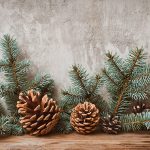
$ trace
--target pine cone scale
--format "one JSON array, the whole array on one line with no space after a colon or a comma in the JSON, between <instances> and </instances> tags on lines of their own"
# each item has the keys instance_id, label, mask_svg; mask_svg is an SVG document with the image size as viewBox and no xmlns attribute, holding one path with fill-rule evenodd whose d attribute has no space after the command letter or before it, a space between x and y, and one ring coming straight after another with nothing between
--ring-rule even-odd
<instances>
[{"instance_id":1,"label":"pine cone scale","mask_svg":"<svg viewBox=\"0 0 150 150\"><path fill-rule=\"evenodd\" d=\"M37 126L38 123L36 122L31 125L32 128Z\"/></svg>"}]
</instances>

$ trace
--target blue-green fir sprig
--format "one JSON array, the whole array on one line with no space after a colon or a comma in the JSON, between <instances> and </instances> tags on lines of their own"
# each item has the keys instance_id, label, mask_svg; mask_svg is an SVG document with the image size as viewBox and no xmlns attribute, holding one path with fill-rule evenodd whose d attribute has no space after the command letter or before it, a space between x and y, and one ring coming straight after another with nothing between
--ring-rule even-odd
<instances>
[{"instance_id":1,"label":"blue-green fir sprig","mask_svg":"<svg viewBox=\"0 0 150 150\"><path fill-rule=\"evenodd\" d=\"M74 107L79 103L81 103L87 101L95 104L98 109L99 107L100 111L101 112L105 111L108 109L108 105L107 104L103 99L99 93L100 88L102 84L101 81L101 76L98 74L94 76L90 77L86 70L86 69L79 65L73 65L69 73L70 78L72 85L72 86L67 89L63 90L62 91L62 96L60 104L60 105L62 109L63 113L62 117L64 118L58 123L62 124L66 124L66 126L62 131L63 133L67 133L72 131L72 129L70 125L70 115L73 107ZM102 113L101 114L102 116Z\"/></svg>"},{"instance_id":2,"label":"blue-green fir sprig","mask_svg":"<svg viewBox=\"0 0 150 150\"><path fill-rule=\"evenodd\" d=\"M12 135L19 136L24 134L24 131L20 124L18 122L19 118L18 118L14 116L7 116L1 115L0 118L0 137L3 136L8 136Z\"/></svg>"},{"instance_id":3,"label":"blue-green fir sprig","mask_svg":"<svg viewBox=\"0 0 150 150\"><path fill-rule=\"evenodd\" d=\"M5 77L5 82L1 83L0 84L0 97L4 98L8 109L10 113L10 116L4 116L4 108L1 103L0 106L0 135L22 135L24 132L21 126L18 122L19 122L19 117L17 113L16 104L20 92L25 92L31 89L33 89L40 92L42 96L43 95L46 94L50 97L52 97L54 86L54 82L50 76L48 75L41 76L39 74L35 76L33 80L29 79L28 76L30 69L30 62L27 60L21 60L20 58L21 54L16 41L14 38L8 35L4 35L3 39L2 39L0 44L2 53L2 58L0 61L0 72L3 72Z\"/></svg>"},{"instance_id":4,"label":"blue-green fir sprig","mask_svg":"<svg viewBox=\"0 0 150 150\"><path fill-rule=\"evenodd\" d=\"M39 91L41 93L41 97L42 96L46 94L51 98L53 97L54 87L54 81L51 77L50 75L43 75L43 76L39 74L38 73L32 81L31 82L31 86L30 84L28 88L29 90L32 89L36 91Z\"/></svg>"},{"instance_id":5,"label":"blue-green fir sprig","mask_svg":"<svg viewBox=\"0 0 150 150\"><path fill-rule=\"evenodd\" d=\"M0 96L5 98L6 103L7 107L11 114L15 114L13 113L16 112L16 104L20 92L24 92L32 88L32 89L37 90L43 94L48 94L51 98L54 86L54 82L51 78L51 77L47 75L41 76L37 75L33 80L29 79L28 77L30 66L30 62L27 60L20 60L21 56L20 50L15 39L12 37L8 35L4 35L4 36L1 41L0 46L1 46L0 50L2 51L2 58L0 61L0 72L3 72L5 76L5 82L0 84Z\"/></svg>"},{"instance_id":6,"label":"blue-green fir sprig","mask_svg":"<svg viewBox=\"0 0 150 150\"><path fill-rule=\"evenodd\" d=\"M134 113L123 115L123 117L122 115L120 119L122 124L122 130L125 132L135 132L143 130L149 130L150 128L150 112L148 111L146 111L141 113L135 114Z\"/></svg>"},{"instance_id":7,"label":"blue-green fir sprig","mask_svg":"<svg viewBox=\"0 0 150 150\"><path fill-rule=\"evenodd\" d=\"M109 52L106 54L107 58L106 64L104 69L103 70L103 74L102 79L107 87L108 91L111 95L110 108L111 113L114 117L116 115L120 116L124 114L128 108L131 102L131 100L143 100L148 98L147 96L150 91L150 69L149 65L147 65L145 61L146 57L146 54L145 54L143 49L139 49L137 48L135 49L130 51L128 57L124 60L117 55L118 54L113 54Z\"/></svg>"},{"instance_id":8,"label":"blue-green fir sprig","mask_svg":"<svg viewBox=\"0 0 150 150\"><path fill-rule=\"evenodd\" d=\"M1 102L0 104L0 115L6 115L6 110L3 104Z\"/></svg>"}]
</instances>

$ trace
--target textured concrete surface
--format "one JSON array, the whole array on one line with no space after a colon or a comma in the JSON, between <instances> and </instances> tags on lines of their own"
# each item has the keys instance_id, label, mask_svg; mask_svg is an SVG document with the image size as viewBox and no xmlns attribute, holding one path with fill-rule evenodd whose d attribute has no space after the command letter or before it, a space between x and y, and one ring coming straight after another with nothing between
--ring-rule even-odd
<instances>
[{"instance_id":1,"label":"textured concrete surface","mask_svg":"<svg viewBox=\"0 0 150 150\"><path fill-rule=\"evenodd\" d=\"M143 46L148 53L150 59L150 1L148 0L41 0L0 0L0 38L4 34L8 33L16 37L20 47L25 56L33 62L33 72L39 71L45 73L50 73L54 79L59 90L69 85L68 72L69 67L74 63L81 64L87 68L92 73L99 72L104 62L104 55L106 51L110 50L114 52L118 52L123 57L125 57L129 49L138 46Z\"/></svg>"}]
</instances>

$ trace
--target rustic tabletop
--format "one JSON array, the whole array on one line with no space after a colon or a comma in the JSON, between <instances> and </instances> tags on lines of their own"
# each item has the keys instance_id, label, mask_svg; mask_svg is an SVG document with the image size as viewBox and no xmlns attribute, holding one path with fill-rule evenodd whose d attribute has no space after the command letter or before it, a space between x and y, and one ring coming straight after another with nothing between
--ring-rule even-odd
<instances>
[{"instance_id":1,"label":"rustic tabletop","mask_svg":"<svg viewBox=\"0 0 150 150\"><path fill-rule=\"evenodd\" d=\"M133 133L127 134L113 135L101 134L81 135L74 133L66 135L51 135L43 137L35 137L27 135L23 136L14 136L2 138L0 138L0 150L51 150L92 150L112 150L116 149L127 150L133 149L131 150L140 150L138 149L145 150L150 150L150 134L142 133L135 134Z\"/></svg>"}]
</instances>

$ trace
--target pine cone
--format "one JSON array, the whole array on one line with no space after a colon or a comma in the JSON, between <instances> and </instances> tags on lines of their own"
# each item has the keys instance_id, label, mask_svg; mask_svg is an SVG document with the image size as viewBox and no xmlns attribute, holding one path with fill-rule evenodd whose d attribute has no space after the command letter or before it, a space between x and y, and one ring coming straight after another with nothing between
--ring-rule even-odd
<instances>
[{"instance_id":1,"label":"pine cone","mask_svg":"<svg viewBox=\"0 0 150 150\"><path fill-rule=\"evenodd\" d=\"M122 122L118 121L118 116L113 117L109 115L108 117L104 117L102 120L102 128L104 132L111 134L118 134L118 133L121 129L121 123Z\"/></svg>"},{"instance_id":2,"label":"pine cone","mask_svg":"<svg viewBox=\"0 0 150 150\"><path fill-rule=\"evenodd\" d=\"M19 100L17 103L18 113L22 115L23 117L20 118L20 122L22 125L24 129L32 135L44 135L50 132L54 127L57 123L60 117L60 110L56 104L56 103L57 102L52 99L49 100L47 95L44 95L41 99L40 93L37 93L32 90L31 90L26 94L22 93L21 92L19 96Z\"/></svg>"},{"instance_id":3,"label":"pine cone","mask_svg":"<svg viewBox=\"0 0 150 150\"><path fill-rule=\"evenodd\" d=\"M99 123L100 118L99 114L99 110L97 109L95 105L89 102L84 102L83 104L79 103L72 111L70 119L70 122L72 126L78 133L82 134L86 134L90 133L95 130L96 130L97 126Z\"/></svg>"},{"instance_id":4,"label":"pine cone","mask_svg":"<svg viewBox=\"0 0 150 150\"><path fill-rule=\"evenodd\" d=\"M131 106L131 110L130 108L132 114L133 112L135 114L143 112L146 108L147 110L147 105L146 101L138 101L134 102Z\"/></svg>"}]
</instances>

